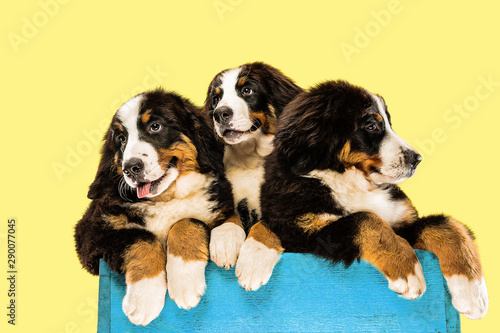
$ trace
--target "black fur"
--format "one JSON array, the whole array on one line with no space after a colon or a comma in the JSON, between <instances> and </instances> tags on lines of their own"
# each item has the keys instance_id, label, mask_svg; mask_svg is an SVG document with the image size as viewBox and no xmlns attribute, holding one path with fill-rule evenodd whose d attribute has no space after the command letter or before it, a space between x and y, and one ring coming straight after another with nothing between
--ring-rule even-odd
<instances>
[{"instance_id":1,"label":"black fur","mask_svg":"<svg viewBox=\"0 0 500 333\"><path fill-rule=\"evenodd\" d=\"M244 230L248 233L249 230L252 225L258 222L259 218L257 213L255 209L249 209L248 200L246 199L242 199L237 205L237 212L242 222Z\"/></svg>"},{"instance_id":2,"label":"black fur","mask_svg":"<svg viewBox=\"0 0 500 333\"><path fill-rule=\"evenodd\" d=\"M377 207L367 207L365 211L351 211L341 205L339 198L333 195L330 188L317 178L307 176L311 171L326 170L338 174L343 174L347 168L362 168L356 164L350 165L340 158L343 147L348 141L351 152L372 158L378 154L386 129L372 95L362 88L354 86L344 81L330 81L319 85L301 94L286 106L282 114L275 139L275 148L265 163L265 180L261 187L261 205L264 224L280 238L283 246L287 251L310 252L330 259L335 262L342 262L349 264L360 256L359 249L353 241L361 221L366 217L366 212L375 211ZM404 192L396 184L384 183L378 185L372 184L372 188L387 194L388 202L400 207L404 207L407 213L398 221L392 221L392 227L396 233L407 240L412 246L421 240L423 230L429 227L437 227L441 229L457 230L450 222L450 218L444 215L433 215L419 218L417 212ZM325 213L340 216L338 220L319 229L308 233L298 225L299 218L305 214L313 214L317 215ZM467 228L468 235L474 240L474 234ZM385 103L381 98L387 117L389 117ZM378 170L369 170L375 174Z\"/></svg>"},{"instance_id":3,"label":"black fur","mask_svg":"<svg viewBox=\"0 0 500 333\"><path fill-rule=\"evenodd\" d=\"M254 62L242 65L238 78L245 78L245 85L236 87L237 94L244 99L248 105L250 110L263 112L269 117L278 118L286 105L303 90L298 86L289 78L276 68L262 62ZM208 89L203 112L212 123L213 113L217 104L213 102L215 97L221 99L224 93L221 87L222 82L221 77L229 70L224 70L217 74L211 82ZM241 90L246 87L250 88L255 92L250 96L242 96ZM263 127L264 133L269 133L269 128ZM274 115L270 111L269 104L274 108ZM215 93L217 88L221 90L220 94Z\"/></svg>"},{"instance_id":4,"label":"black fur","mask_svg":"<svg viewBox=\"0 0 500 333\"><path fill-rule=\"evenodd\" d=\"M254 120L250 131L254 131L260 128L265 135L273 135L276 131L276 124L285 106L303 90L276 68L262 62L253 62L240 66L238 76L234 87L236 94L244 100L250 112L250 120ZM222 80L223 76L230 70L228 69L217 74L211 82L208 89L203 112L212 127L217 121L214 112L225 93ZM260 217L258 213L260 207L250 207L248 198L238 198L239 202L234 204L243 225L246 230L259 221ZM257 155L257 151L245 154L241 154L242 158L240 165L250 166L247 168L260 168L263 161L264 156ZM234 193L248 192L248 189L241 189L233 186ZM243 94L244 89L251 89L252 94L248 95ZM235 150L239 149L239 145L245 143L240 143L230 147ZM220 142L224 142L223 138L219 138ZM243 148L246 152L249 148ZM258 187L259 183L254 185Z\"/></svg>"},{"instance_id":5,"label":"black fur","mask_svg":"<svg viewBox=\"0 0 500 333\"><path fill-rule=\"evenodd\" d=\"M153 241L157 236L141 227L145 226L143 210L133 204L140 202L147 202L151 199L138 199L136 193L125 185L120 171L123 151L120 141L121 130L117 124L119 120L115 114L108 130L105 135L98 169L94 182L90 185L88 196L92 201L86 212L75 228L76 249L82 265L92 274L99 274L99 259L104 258L113 270L123 273L124 252L137 241ZM176 94L159 89L144 93L137 123L142 140L147 141L157 148L168 148L179 140L181 134L187 136L196 148L199 173L209 175L213 180L211 185L205 190L209 192L209 199L215 203L213 210L220 211L220 219L216 221L203 221L211 227L218 225L234 213L231 186L224 176L222 157L223 153L222 149L199 109L186 99ZM148 136L145 132L145 125L139 118L147 110L151 110L151 119L168 128L162 135ZM128 228L119 228L108 221L109 217L119 218L124 221ZM118 163L114 160L117 153L119 157Z\"/></svg>"},{"instance_id":6,"label":"black fur","mask_svg":"<svg viewBox=\"0 0 500 333\"><path fill-rule=\"evenodd\" d=\"M318 179L304 176L314 170L329 170L340 174L345 172L347 165L338 157L346 142L350 142L352 151L362 152L367 155L377 154L384 134L383 124L374 117L376 110L376 103L367 91L343 81L323 83L301 94L286 106L282 114L275 139L275 148L265 163L265 180L261 188L261 199L263 222L281 239L283 247L288 251L309 252L328 258L335 262L340 261L349 264L359 257L359 248L353 241L365 213L347 211L332 194L330 189ZM317 231L307 233L297 225L297 219L307 213L318 214L330 214L342 217L337 221ZM391 200L404 203L407 197L396 185L385 184L380 186L389 192ZM377 121L378 131L367 133L364 126Z\"/></svg>"},{"instance_id":7,"label":"black fur","mask_svg":"<svg viewBox=\"0 0 500 333\"><path fill-rule=\"evenodd\" d=\"M356 88L344 81L338 81L334 84L327 83L316 86L309 91L303 93L291 102L287 109L294 111L283 114L278 125L278 132L275 138L275 153L281 169L288 169L297 174L305 174L313 170L323 170L328 169L340 172L345 170L344 166L337 157L344 144L348 139L352 139L355 148L364 150L368 153L375 150L380 142L380 136L374 140L366 140L366 136L358 124L362 119L364 123L370 120L359 110L369 110L375 107L373 100L366 91ZM369 146L362 143L363 139L370 142Z\"/></svg>"},{"instance_id":8,"label":"black fur","mask_svg":"<svg viewBox=\"0 0 500 333\"><path fill-rule=\"evenodd\" d=\"M438 214L434 215L431 215L419 218L414 223L402 225L395 228L395 232L400 236L404 238L413 246L420 240L422 233L426 228L431 227L439 227L441 230L446 229L450 230L454 227L450 225L449 217L443 214ZM469 237L473 240L475 239L474 233L466 226Z\"/></svg>"}]
</instances>

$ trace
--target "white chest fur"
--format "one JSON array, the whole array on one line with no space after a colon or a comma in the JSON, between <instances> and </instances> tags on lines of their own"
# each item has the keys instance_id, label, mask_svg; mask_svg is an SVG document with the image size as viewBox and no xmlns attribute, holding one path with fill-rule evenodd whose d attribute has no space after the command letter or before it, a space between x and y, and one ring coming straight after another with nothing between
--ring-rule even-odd
<instances>
[{"instance_id":1,"label":"white chest fur","mask_svg":"<svg viewBox=\"0 0 500 333\"><path fill-rule=\"evenodd\" d=\"M260 208L260 186L263 181L264 169L262 164L261 166L251 169L244 169L232 168L226 169L226 175L232 186L234 199L236 205L241 201L245 199L247 200L248 208L251 210L255 210L259 216L261 215Z\"/></svg>"},{"instance_id":2,"label":"white chest fur","mask_svg":"<svg viewBox=\"0 0 500 333\"><path fill-rule=\"evenodd\" d=\"M272 144L273 136L261 134L260 130L253 138L237 145L226 147L224 157L224 163L226 175L232 186L236 207L240 201L246 199L249 210L255 210L259 217L261 216L260 203L260 187L263 181L264 175L264 158L271 153L273 146Z\"/></svg>"},{"instance_id":3,"label":"white chest fur","mask_svg":"<svg viewBox=\"0 0 500 333\"><path fill-rule=\"evenodd\" d=\"M212 209L216 206L216 202L210 200L207 190L212 181L211 177L195 173L191 173L181 177L176 181L176 189L174 198L166 202L144 203L134 204L134 208L143 210L146 216L145 221L146 229L152 232L162 241L166 240L169 230L174 224L180 220L188 218L196 219L208 224L218 218L219 212Z\"/></svg>"},{"instance_id":4,"label":"white chest fur","mask_svg":"<svg viewBox=\"0 0 500 333\"><path fill-rule=\"evenodd\" d=\"M394 201L390 199L390 195L387 190L384 190L369 182L359 170L353 168L347 170L342 174L337 172L325 170L315 170L309 173L306 177L316 178L320 180L331 189L332 195L337 203L350 213L361 211L370 211L377 215L391 225L400 222L403 217L407 214L408 206L399 201Z\"/></svg>"}]
</instances>

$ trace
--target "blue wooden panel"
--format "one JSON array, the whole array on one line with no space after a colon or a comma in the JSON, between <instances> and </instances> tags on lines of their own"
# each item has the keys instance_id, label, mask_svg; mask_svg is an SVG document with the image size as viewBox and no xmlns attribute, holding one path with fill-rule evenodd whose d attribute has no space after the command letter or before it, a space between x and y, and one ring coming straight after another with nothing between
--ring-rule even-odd
<instances>
[{"instance_id":1,"label":"blue wooden panel","mask_svg":"<svg viewBox=\"0 0 500 333\"><path fill-rule=\"evenodd\" d=\"M227 332L460 332L459 314L451 304L451 299L439 267L438 259L432 253L416 250L422 264L427 284L427 292L417 300L406 300L387 288L387 281L380 272L366 262L355 263L347 269L340 265L335 265L308 254L285 253L275 268L273 275L267 285L254 292L246 292L237 282L233 269L227 271L209 263L206 274L207 289L199 305L191 310L180 310L171 299L167 299L161 315L146 327L132 325L120 309L126 289L123 276L109 270L105 262L101 261L99 309L99 332Z\"/></svg>"}]
</instances>

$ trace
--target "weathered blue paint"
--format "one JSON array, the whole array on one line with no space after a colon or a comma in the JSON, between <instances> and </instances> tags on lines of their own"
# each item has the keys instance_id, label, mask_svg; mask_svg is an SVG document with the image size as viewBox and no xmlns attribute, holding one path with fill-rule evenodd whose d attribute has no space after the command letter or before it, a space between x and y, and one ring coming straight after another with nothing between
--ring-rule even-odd
<instances>
[{"instance_id":1,"label":"weathered blue paint","mask_svg":"<svg viewBox=\"0 0 500 333\"><path fill-rule=\"evenodd\" d=\"M226 332L420 332L460 332L459 314L451 304L451 299L439 267L438 259L432 253L416 250L423 267L427 285L427 292L417 300L406 300L387 288L387 281L379 271L366 262L356 262L347 269L341 265L335 265L311 255L290 253L285 253L276 267L268 284L253 292L246 292L238 283L233 269L227 271L210 263L206 270L207 289L199 305L191 310L181 310L168 297L161 315L146 327L136 326L130 323L122 311L121 305L126 289L123 276L110 271L105 261L101 261L100 276L98 332Z\"/></svg>"}]
</instances>

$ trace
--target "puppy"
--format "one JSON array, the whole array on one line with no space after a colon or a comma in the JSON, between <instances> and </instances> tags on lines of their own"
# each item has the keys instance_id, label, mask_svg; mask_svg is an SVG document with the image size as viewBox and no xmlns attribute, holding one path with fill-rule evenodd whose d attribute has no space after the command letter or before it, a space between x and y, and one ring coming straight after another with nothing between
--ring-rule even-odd
<instances>
[{"instance_id":1,"label":"puppy","mask_svg":"<svg viewBox=\"0 0 500 333\"><path fill-rule=\"evenodd\" d=\"M214 130L225 145L224 154L224 164L226 175L232 186L235 204L240 223L226 223L212 230L210 245L211 259L219 266L228 268L233 266L236 262L240 247L245 238L245 232L260 219L261 215L259 190L263 177L263 167L264 159L272 150L272 141L275 133L278 118L283 109L302 89L276 68L261 62L254 62L232 69L225 70L216 75L210 84L206 98L204 112L213 124Z\"/></svg>"},{"instance_id":2,"label":"puppy","mask_svg":"<svg viewBox=\"0 0 500 333\"><path fill-rule=\"evenodd\" d=\"M209 229L220 224L234 214L232 195L230 185L223 175L222 150L218 148L216 137L201 114L201 110L179 95L161 90L155 90L138 95L128 101L117 111L105 136L101 159L95 179L89 189L88 196L92 201L86 212L75 228L76 249L82 265L92 274L99 274L99 258L104 258L112 269L125 275L127 291L123 301L123 310L133 324L146 325L158 316L164 305L168 282L169 295L181 308L188 309L197 305L206 287L204 273L208 257Z\"/></svg>"},{"instance_id":3,"label":"puppy","mask_svg":"<svg viewBox=\"0 0 500 333\"><path fill-rule=\"evenodd\" d=\"M241 250L238 266L243 287L255 290L269 279L273 268L282 250L313 253L336 262L343 262L347 265L358 259L364 259L379 269L388 279L390 289L409 299L420 297L426 288L421 266L413 250L420 249L432 252L438 257L456 309L470 319L479 319L486 314L488 307L488 294L473 234L468 228L451 217L443 215L420 217L409 199L396 184L413 175L422 157L392 130L389 113L383 98L343 81L323 83L298 96L284 110L275 139L275 148L266 163L266 172L261 195L263 220L252 228Z\"/></svg>"}]
</instances>

